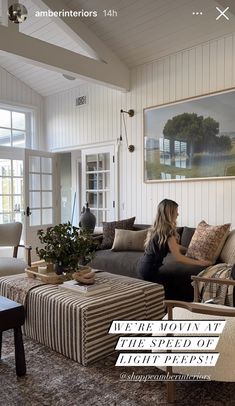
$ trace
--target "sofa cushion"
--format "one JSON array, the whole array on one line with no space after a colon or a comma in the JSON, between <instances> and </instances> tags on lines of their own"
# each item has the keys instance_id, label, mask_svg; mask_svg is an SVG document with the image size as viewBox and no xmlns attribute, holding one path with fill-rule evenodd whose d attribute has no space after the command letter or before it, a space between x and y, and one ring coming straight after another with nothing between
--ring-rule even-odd
<instances>
[{"instance_id":1,"label":"sofa cushion","mask_svg":"<svg viewBox=\"0 0 235 406\"><path fill-rule=\"evenodd\" d=\"M115 229L115 236L112 248L112 251L144 251L144 244L147 234L148 230L147 229L139 231L124 230L120 229Z\"/></svg>"},{"instance_id":2,"label":"sofa cushion","mask_svg":"<svg viewBox=\"0 0 235 406\"><path fill-rule=\"evenodd\" d=\"M213 264L219 256L229 232L230 224L226 224L217 226L208 225L205 221L201 221L198 225L193 236L188 248L186 255L189 257L201 260L206 260L211 261Z\"/></svg>"},{"instance_id":3,"label":"sofa cushion","mask_svg":"<svg viewBox=\"0 0 235 406\"><path fill-rule=\"evenodd\" d=\"M120 275L133 277L135 278L137 277L136 273L137 263L142 256L144 252L130 251L124 253L122 252L115 252L111 250L101 250L96 252L94 259L88 264L93 268L98 269Z\"/></svg>"},{"instance_id":4,"label":"sofa cushion","mask_svg":"<svg viewBox=\"0 0 235 406\"><path fill-rule=\"evenodd\" d=\"M220 254L220 258L222 262L233 265L234 263L235 265L235 230L232 230L229 234L229 235Z\"/></svg>"},{"instance_id":5,"label":"sofa cushion","mask_svg":"<svg viewBox=\"0 0 235 406\"><path fill-rule=\"evenodd\" d=\"M188 248L195 231L195 228L188 227L184 227L183 230L181 238L181 245L187 248Z\"/></svg>"},{"instance_id":6,"label":"sofa cushion","mask_svg":"<svg viewBox=\"0 0 235 406\"><path fill-rule=\"evenodd\" d=\"M26 264L24 260L16 258L8 257L0 257L0 277L5 276L23 273L25 272Z\"/></svg>"},{"instance_id":7,"label":"sofa cushion","mask_svg":"<svg viewBox=\"0 0 235 406\"><path fill-rule=\"evenodd\" d=\"M147 224L136 224L136 222L133 226L133 230L135 231L139 231L147 229L151 227L151 225Z\"/></svg>"},{"instance_id":8,"label":"sofa cushion","mask_svg":"<svg viewBox=\"0 0 235 406\"><path fill-rule=\"evenodd\" d=\"M132 230L135 219L135 217L134 217L127 219L118 221L108 222L103 222L103 239L100 248L103 249L107 249L111 248L114 240L115 234L115 229L119 229Z\"/></svg>"}]
</instances>

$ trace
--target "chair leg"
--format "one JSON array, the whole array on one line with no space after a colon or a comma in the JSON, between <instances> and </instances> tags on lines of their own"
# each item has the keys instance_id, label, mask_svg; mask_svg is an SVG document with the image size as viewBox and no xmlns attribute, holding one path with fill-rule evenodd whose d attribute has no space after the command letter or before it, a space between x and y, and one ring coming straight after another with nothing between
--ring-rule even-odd
<instances>
[{"instance_id":1,"label":"chair leg","mask_svg":"<svg viewBox=\"0 0 235 406\"><path fill-rule=\"evenodd\" d=\"M16 369L16 373L18 376L22 376L26 374L26 370L25 355L23 341L22 336L21 327L16 327L18 328L14 328L14 332L15 350L15 359Z\"/></svg>"},{"instance_id":2,"label":"chair leg","mask_svg":"<svg viewBox=\"0 0 235 406\"><path fill-rule=\"evenodd\" d=\"M168 381L167 382L167 401L170 403L174 403L175 401L175 382L170 380ZM166 368L166 372L169 373L170 378L173 374L173 370L171 366L170 366Z\"/></svg>"},{"instance_id":3,"label":"chair leg","mask_svg":"<svg viewBox=\"0 0 235 406\"><path fill-rule=\"evenodd\" d=\"M167 382L167 401L170 403L174 403L175 401L175 383L173 382Z\"/></svg>"},{"instance_id":4,"label":"chair leg","mask_svg":"<svg viewBox=\"0 0 235 406\"><path fill-rule=\"evenodd\" d=\"M1 361L1 357L2 343L2 331L0 331L0 359Z\"/></svg>"}]
</instances>

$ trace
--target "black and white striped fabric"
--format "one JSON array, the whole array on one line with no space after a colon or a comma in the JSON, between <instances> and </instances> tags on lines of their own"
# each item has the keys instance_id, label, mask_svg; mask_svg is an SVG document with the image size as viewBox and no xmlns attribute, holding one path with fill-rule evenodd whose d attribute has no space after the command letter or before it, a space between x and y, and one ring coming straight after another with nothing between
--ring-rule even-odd
<instances>
[{"instance_id":1,"label":"black and white striped fabric","mask_svg":"<svg viewBox=\"0 0 235 406\"><path fill-rule=\"evenodd\" d=\"M113 352L119 335L107 334L112 320L153 320L162 319L165 313L164 302L164 288L160 285L136 279L103 272L96 275L96 278L103 277L107 278L111 286L111 290L91 296L86 296L68 291L61 290L55 285L45 285L36 287L28 292L26 307L26 321L24 327L24 333L28 336L64 355L82 364L87 365ZM11 295L11 278L0 278L0 294L15 300Z\"/></svg>"}]
</instances>

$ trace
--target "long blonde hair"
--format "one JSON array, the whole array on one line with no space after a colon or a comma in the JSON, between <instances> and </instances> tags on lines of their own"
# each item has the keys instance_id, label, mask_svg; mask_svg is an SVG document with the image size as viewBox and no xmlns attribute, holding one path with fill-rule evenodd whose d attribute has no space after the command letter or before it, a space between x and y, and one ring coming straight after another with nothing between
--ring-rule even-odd
<instances>
[{"instance_id":1,"label":"long blonde hair","mask_svg":"<svg viewBox=\"0 0 235 406\"><path fill-rule=\"evenodd\" d=\"M155 220L153 226L149 229L145 243L145 249L149 244L152 239L157 239L159 246L165 244L169 236L173 235L177 237L176 226L176 213L178 206L176 202L168 199L164 199L159 203Z\"/></svg>"}]
</instances>

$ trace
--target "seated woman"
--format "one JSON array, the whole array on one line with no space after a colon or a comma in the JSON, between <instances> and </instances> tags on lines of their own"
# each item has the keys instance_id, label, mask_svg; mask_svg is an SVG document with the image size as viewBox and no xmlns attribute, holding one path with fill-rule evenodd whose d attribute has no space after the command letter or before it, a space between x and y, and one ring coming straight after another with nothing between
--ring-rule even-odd
<instances>
[{"instance_id":1,"label":"seated woman","mask_svg":"<svg viewBox=\"0 0 235 406\"><path fill-rule=\"evenodd\" d=\"M162 265L164 259L169 252L171 252L175 260L183 264L203 266L208 266L212 264L208 261L204 260L197 260L185 256L180 252L187 250L177 243L179 237L176 230L176 221L178 214L178 204L172 200L164 199L159 203L155 220L153 225L148 232L145 244L145 251L143 257L138 261L137 270L138 274L145 280L152 282L162 283L162 279L158 271Z\"/></svg>"}]
</instances>

